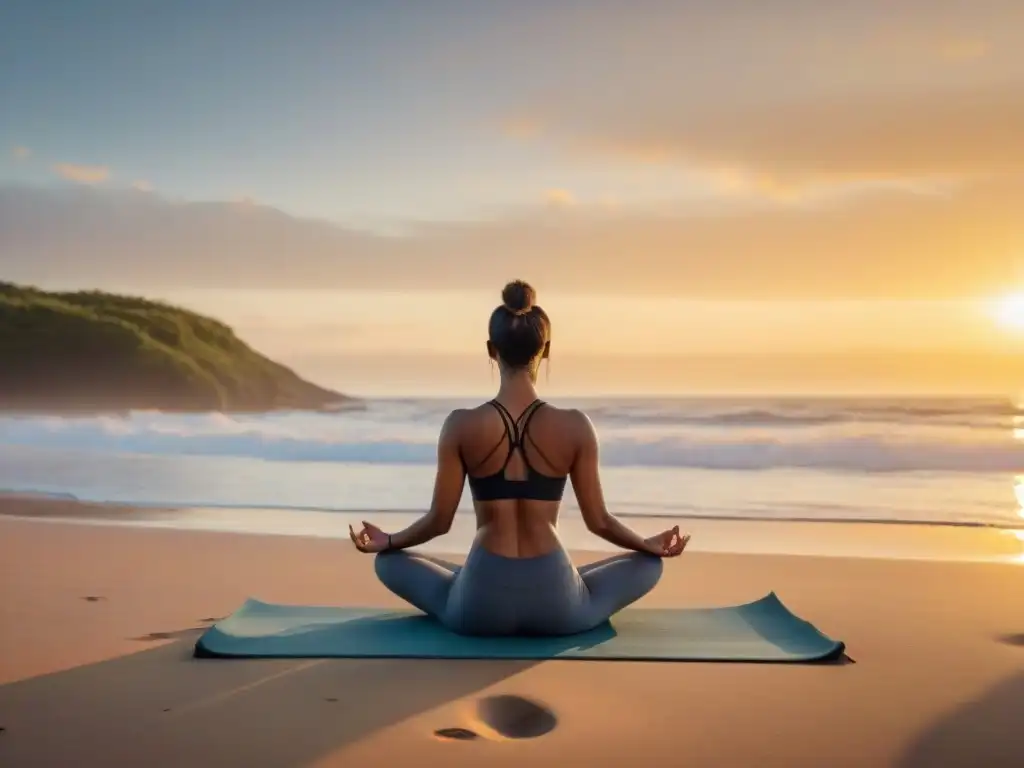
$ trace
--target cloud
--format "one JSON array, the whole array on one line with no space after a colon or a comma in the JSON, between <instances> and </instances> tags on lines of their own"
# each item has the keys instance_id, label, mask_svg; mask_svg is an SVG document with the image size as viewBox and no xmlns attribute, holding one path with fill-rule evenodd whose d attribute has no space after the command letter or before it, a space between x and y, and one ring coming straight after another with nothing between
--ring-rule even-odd
<instances>
[{"instance_id":1,"label":"cloud","mask_svg":"<svg viewBox=\"0 0 1024 768\"><path fill-rule=\"evenodd\" d=\"M521 140L528 140L536 138L541 135L543 129L543 125L541 121L535 118L519 116L505 119L501 124L501 130L504 135L510 138Z\"/></svg>"},{"instance_id":2,"label":"cloud","mask_svg":"<svg viewBox=\"0 0 1024 768\"><path fill-rule=\"evenodd\" d=\"M880 24L861 37L858 46L856 35L851 41L867 58L893 68L893 75L922 68L935 72L944 72L948 74L950 70L934 70L936 60L957 64L984 59L1000 43L1005 44L1005 37L1001 40L998 26L980 25L985 34L972 34L965 32L949 35L949 28L978 29L978 18L965 18L939 25L923 23L919 16L906 19L901 23ZM1020 12L1001 19L1002 24L1012 27L1020 23ZM855 58L854 52L848 49L845 56Z\"/></svg>"},{"instance_id":3,"label":"cloud","mask_svg":"<svg viewBox=\"0 0 1024 768\"><path fill-rule=\"evenodd\" d=\"M678 168L723 185L724 189L760 190L770 197L821 186L905 180L940 182L1024 173L1024 100L1019 87L933 91L914 95L902 94L844 95L753 106L693 110L684 102L607 103L552 111L551 142L577 158Z\"/></svg>"},{"instance_id":4,"label":"cloud","mask_svg":"<svg viewBox=\"0 0 1024 768\"><path fill-rule=\"evenodd\" d=\"M938 52L941 58L951 61L969 61L983 58L989 53L990 47L988 41L980 38L960 38L950 40L941 45Z\"/></svg>"},{"instance_id":5,"label":"cloud","mask_svg":"<svg viewBox=\"0 0 1024 768\"><path fill-rule=\"evenodd\" d=\"M574 195L567 190L559 188L555 188L545 191L544 199L549 205L561 207L570 207L575 205L577 201Z\"/></svg>"},{"instance_id":6,"label":"cloud","mask_svg":"<svg viewBox=\"0 0 1024 768\"><path fill-rule=\"evenodd\" d=\"M68 180L83 184L95 184L100 183L108 179L110 175L110 169L105 166L70 164L72 163L57 163L52 166L52 171L57 175Z\"/></svg>"},{"instance_id":7,"label":"cloud","mask_svg":"<svg viewBox=\"0 0 1024 768\"><path fill-rule=\"evenodd\" d=\"M0 273L16 281L43 282L56 273L64 282L92 286L127 286L142 290L202 287L275 289L492 290L505 282L510 265L546 290L717 298L936 298L1003 293L1024 286L1024 233L1019 222L1024 206L1024 180L994 179L950 188L939 194L913 194L883 186L850 200L824 202L814 206L781 205L751 197L728 205L713 203L643 210L621 205L610 211L598 205L578 205L571 216L551 216L547 203L495 220L410 226L402 236L378 236L317 221L295 218L267 206L241 207L235 203L170 202L154 193L143 198L129 190L0 188Z\"/></svg>"},{"instance_id":8,"label":"cloud","mask_svg":"<svg viewBox=\"0 0 1024 768\"><path fill-rule=\"evenodd\" d=\"M11 153L12 157L17 160L26 160L32 155L32 150L25 146L16 146L12 148Z\"/></svg>"},{"instance_id":9,"label":"cloud","mask_svg":"<svg viewBox=\"0 0 1024 768\"><path fill-rule=\"evenodd\" d=\"M137 180L132 184L132 188L138 191L143 192L151 192L153 189L153 185L149 181L143 180Z\"/></svg>"}]
</instances>

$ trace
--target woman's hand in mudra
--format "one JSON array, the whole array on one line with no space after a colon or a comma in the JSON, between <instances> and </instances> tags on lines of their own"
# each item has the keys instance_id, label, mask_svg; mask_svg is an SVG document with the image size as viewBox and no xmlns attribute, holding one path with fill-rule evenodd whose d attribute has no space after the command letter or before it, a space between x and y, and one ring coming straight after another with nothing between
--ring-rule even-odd
<instances>
[{"instance_id":1,"label":"woman's hand in mudra","mask_svg":"<svg viewBox=\"0 0 1024 768\"><path fill-rule=\"evenodd\" d=\"M365 521L362 521L363 528L357 533L350 524L350 536L354 544L359 551L366 553L375 553L380 552L390 547L390 536L377 527Z\"/></svg>"},{"instance_id":2,"label":"woman's hand in mudra","mask_svg":"<svg viewBox=\"0 0 1024 768\"><path fill-rule=\"evenodd\" d=\"M678 525L673 528L656 535L645 540L645 542L650 548L650 552L660 557L674 557L680 555L685 548L690 538L689 534L681 535L679 529Z\"/></svg>"}]
</instances>

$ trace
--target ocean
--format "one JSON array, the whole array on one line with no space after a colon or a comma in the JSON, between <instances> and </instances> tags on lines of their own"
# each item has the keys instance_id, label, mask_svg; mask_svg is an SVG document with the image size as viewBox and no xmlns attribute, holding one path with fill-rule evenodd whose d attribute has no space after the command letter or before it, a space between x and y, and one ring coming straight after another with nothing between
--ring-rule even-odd
<instances>
[{"instance_id":1,"label":"ocean","mask_svg":"<svg viewBox=\"0 0 1024 768\"><path fill-rule=\"evenodd\" d=\"M590 414L601 436L606 497L614 514L649 521L753 521L781 523L866 523L1001 529L1024 528L1017 472L1024 471L1024 409L1009 400L981 399L780 398L766 399L665 398L561 399L557 404L583 408ZM7 416L0 418L0 490L142 506L203 509L210 528L316 533L329 525L340 536L337 513L382 514L398 522L424 511L431 495L435 443L441 422L450 409L478 402L470 399L379 399L340 413L283 412L260 415L133 413L87 417ZM570 488L563 516L576 531L579 512ZM464 528L473 521L468 489L456 519Z\"/></svg>"}]
</instances>

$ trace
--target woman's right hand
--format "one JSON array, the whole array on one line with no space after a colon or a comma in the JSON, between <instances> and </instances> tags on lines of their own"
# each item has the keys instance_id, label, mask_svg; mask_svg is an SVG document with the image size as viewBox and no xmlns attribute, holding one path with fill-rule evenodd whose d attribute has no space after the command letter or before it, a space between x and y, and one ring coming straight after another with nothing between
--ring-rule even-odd
<instances>
[{"instance_id":1,"label":"woman's right hand","mask_svg":"<svg viewBox=\"0 0 1024 768\"><path fill-rule=\"evenodd\" d=\"M366 553L377 553L389 548L391 544L391 537L380 529L369 522L363 521L363 528L357 534L350 524L350 537L353 543L359 551Z\"/></svg>"},{"instance_id":2,"label":"woman's right hand","mask_svg":"<svg viewBox=\"0 0 1024 768\"><path fill-rule=\"evenodd\" d=\"M644 540L651 554L661 557L676 557L682 553L690 539L690 534L681 535L678 524L671 529Z\"/></svg>"}]
</instances>

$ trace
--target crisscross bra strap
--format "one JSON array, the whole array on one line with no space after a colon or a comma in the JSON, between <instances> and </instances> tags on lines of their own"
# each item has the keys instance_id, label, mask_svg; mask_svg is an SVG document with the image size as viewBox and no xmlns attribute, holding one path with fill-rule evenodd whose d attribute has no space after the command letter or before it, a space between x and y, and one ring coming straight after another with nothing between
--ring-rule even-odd
<instances>
[{"instance_id":1,"label":"crisscross bra strap","mask_svg":"<svg viewBox=\"0 0 1024 768\"><path fill-rule=\"evenodd\" d=\"M507 456L502 468L506 467L520 441L520 435L518 425L516 421L502 404L496 400L493 400L488 402L498 413L502 420L504 427L506 436L509 442Z\"/></svg>"},{"instance_id":2,"label":"crisscross bra strap","mask_svg":"<svg viewBox=\"0 0 1024 768\"><path fill-rule=\"evenodd\" d=\"M516 449L520 450L528 467L529 463L525 453L525 440L530 420L538 408L544 403L537 398L525 408L518 419L514 419L509 411L497 399L489 402L497 410L503 421L509 442L508 453L503 468L506 467Z\"/></svg>"},{"instance_id":3,"label":"crisscross bra strap","mask_svg":"<svg viewBox=\"0 0 1024 768\"><path fill-rule=\"evenodd\" d=\"M515 423L508 414L507 410L502 407L497 401L489 401L489 405L495 407L503 423L505 435L492 448L483 459L476 463L476 467L483 466L499 448L503 440L507 438L509 442L509 452L503 465L503 469L507 465L511 458L512 452L514 450L516 430ZM468 474L469 467L463 459L463 465Z\"/></svg>"},{"instance_id":4,"label":"crisscross bra strap","mask_svg":"<svg viewBox=\"0 0 1024 768\"><path fill-rule=\"evenodd\" d=\"M503 440L507 438L509 444L506 458L500 471L504 472L517 447L521 451L525 464L530 468L529 462L524 449L524 444L530 420L534 414L544 403L538 399L534 401L523 411L518 420L514 419L509 411L497 400L488 401L488 405L492 406L498 413L503 423L505 435L486 455L476 466L483 466L499 448ZM463 459L463 466L469 471L468 466Z\"/></svg>"}]
</instances>

